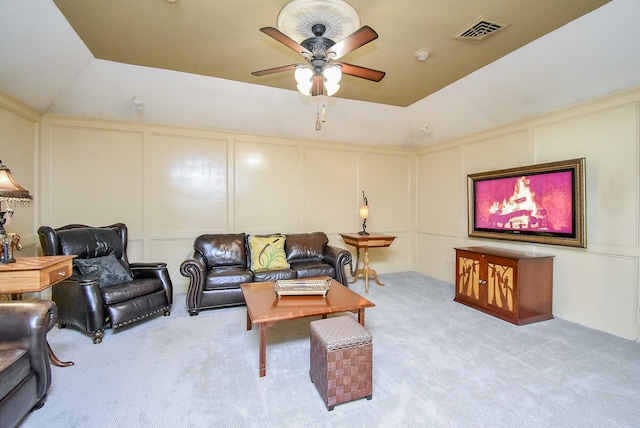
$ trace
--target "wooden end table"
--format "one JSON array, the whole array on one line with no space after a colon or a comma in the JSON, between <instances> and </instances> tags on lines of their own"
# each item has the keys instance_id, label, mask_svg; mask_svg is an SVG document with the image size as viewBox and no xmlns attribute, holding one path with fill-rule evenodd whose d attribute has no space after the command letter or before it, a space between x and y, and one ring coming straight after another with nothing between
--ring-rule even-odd
<instances>
[{"instance_id":1,"label":"wooden end table","mask_svg":"<svg viewBox=\"0 0 640 428\"><path fill-rule=\"evenodd\" d=\"M356 283L360 275L363 275L365 282L365 292L369 293L369 278L372 274L375 280L380 286L384 286L384 284L380 282L375 270L370 268L369 263L369 248L376 247L389 247L396 237L394 236L373 233L366 235L361 235L357 233L340 233L345 243L356 247L358 254L360 249L364 248L364 265L362 269L358 268L356 262L356 272L354 273L354 277L350 284Z\"/></svg>"},{"instance_id":2,"label":"wooden end table","mask_svg":"<svg viewBox=\"0 0 640 428\"><path fill-rule=\"evenodd\" d=\"M241 283L241 288L246 302L247 312L247 330L252 330L252 324L259 324L259 377L266 376L266 329L279 321L301 318L320 315L324 318L329 314L340 312L353 312L358 314L358 322L364 326L365 322L365 308L374 307L374 304L333 279L326 296L284 296L279 299L273 288L272 282Z\"/></svg>"},{"instance_id":3,"label":"wooden end table","mask_svg":"<svg viewBox=\"0 0 640 428\"><path fill-rule=\"evenodd\" d=\"M23 293L40 292L70 277L72 273L72 260L76 255L68 256L19 257L18 257L14 263L0 264L0 294L10 294L11 298L17 300L21 299ZM58 359L47 341L49 357L52 363L57 366L65 367L73 365L72 361L64 362Z\"/></svg>"}]
</instances>

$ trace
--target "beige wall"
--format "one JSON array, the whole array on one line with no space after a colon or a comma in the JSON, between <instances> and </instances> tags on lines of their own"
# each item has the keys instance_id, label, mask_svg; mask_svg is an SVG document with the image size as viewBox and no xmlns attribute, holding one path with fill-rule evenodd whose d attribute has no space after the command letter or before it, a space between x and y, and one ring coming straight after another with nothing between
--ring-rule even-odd
<instances>
[{"instance_id":1,"label":"beige wall","mask_svg":"<svg viewBox=\"0 0 640 428\"><path fill-rule=\"evenodd\" d=\"M37 193L37 172L35 166L37 162L37 146L40 114L0 91L0 159L11 171L12 175L18 184L30 191L31 196ZM20 204L10 203L9 207L15 211L10 223L6 228L8 232L19 232L23 249L19 255L29 256L37 254L36 213L39 202L35 198L30 204ZM2 203L2 210L7 209L7 203Z\"/></svg>"},{"instance_id":2,"label":"beige wall","mask_svg":"<svg viewBox=\"0 0 640 428\"><path fill-rule=\"evenodd\" d=\"M397 235L392 248L371 250L371 262L379 273L411 270L413 257L411 208L413 151L405 149L385 149L359 146L321 143L214 131L46 115L43 119L40 157L40 224L56 227L71 223L104 225L122 221L128 225L130 237L129 258L133 261L166 261L177 293L186 293L187 280L179 274L179 264L190 254L194 238L203 233L232 232L260 233L325 231L334 245L354 250L343 243L339 232L357 232L361 226L358 211L362 189L366 192L371 207L367 230Z\"/></svg>"},{"instance_id":3,"label":"beige wall","mask_svg":"<svg viewBox=\"0 0 640 428\"><path fill-rule=\"evenodd\" d=\"M35 198L30 207L18 208L11 229L21 234L28 245L22 256L37 252L35 231L40 224L55 226L78 222L97 226L119 221L129 224L131 238L129 254L132 261L167 261L178 294L186 291L186 280L178 272L179 263L189 254L194 237L202 233L244 231L249 233L327 231L332 244L345 247L338 233L361 229L357 208L364 189L371 207L367 230L399 236L390 248L372 250L371 263L380 273L414 270L453 283L455 246L484 245L554 254L554 316L635 340L638 334L638 280L640 253L639 153L640 129L640 88L448 143L415 151L332 144L204 130L46 115L42 117L8 97L0 97L0 157ZM467 238L466 174L578 157L587 158L587 249Z\"/></svg>"},{"instance_id":4,"label":"beige wall","mask_svg":"<svg viewBox=\"0 0 640 428\"><path fill-rule=\"evenodd\" d=\"M639 192L640 90L635 90L483 133L417 152L417 185L416 270L449 282L454 283L454 246L484 245L554 254L554 295L553 312L555 316L576 322L634 340L638 338L638 268L640 258L639 239ZM546 245L537 245L467 238L467 174L575 158L586 157L586 210L587 248L583 249Z\"/></svg>"}]
</instances>

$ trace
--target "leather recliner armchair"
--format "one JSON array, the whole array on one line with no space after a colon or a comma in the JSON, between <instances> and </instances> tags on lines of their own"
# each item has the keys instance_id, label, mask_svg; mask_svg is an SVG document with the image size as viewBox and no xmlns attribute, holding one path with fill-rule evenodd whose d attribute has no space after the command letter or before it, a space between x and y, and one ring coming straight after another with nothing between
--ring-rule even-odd
<instances>
[{"instance_id":1,"label":"leather recliner armchair","mask_svg":"<svg viewBox=\"0 0 640 428\"><path fill-rule=\"evenodd\" d=\"M170 315L173 296L173 286L165 263L129 263L127 256L128 230L125 224L117 223L109 226L97 227L76 224L64 226L56 229L46 226L39 227L38 232L43 254L47 256L64 255L76 255L72 277L52 287L52 298L59 307L58 323L60 328L70 325L89 333L96 344L101 342L106 328L110 327L115 329L147 318L159 313Z\"/></svg>"},{"instance_id":2,"label":"leather recliner armchair","mask_svg":"<svg viewBox=\"0 0 640 428\"><path fill-rule=\"evenodd\" d=\"M6 302L0 303L0 427L14 427L32 410L41 408L46 400L47 392L51 384L51 370L46 335L57 321L57 308L54 302L46 300L42 301L28 301Z\"/></svg>"}]
</instances>

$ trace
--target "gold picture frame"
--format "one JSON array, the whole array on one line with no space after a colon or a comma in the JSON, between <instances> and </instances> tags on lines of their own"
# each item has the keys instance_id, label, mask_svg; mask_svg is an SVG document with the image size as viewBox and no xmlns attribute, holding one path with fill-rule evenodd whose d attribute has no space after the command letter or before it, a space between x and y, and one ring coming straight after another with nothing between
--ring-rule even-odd
<instances>
[{"instance_id":1,"label":"gold picture frame","mask_svg":"<svg viewBox=\"0 0 640 428\"><path fill-rule=\"evenodd\" d=\"M585 211L586 206L585 187L585 158L567 160L472 174L468 174L468 237L495 239L586 248L586 234ZM513 192L509 194L508 186L513 186Z\"/></svg>"}]
</instances>

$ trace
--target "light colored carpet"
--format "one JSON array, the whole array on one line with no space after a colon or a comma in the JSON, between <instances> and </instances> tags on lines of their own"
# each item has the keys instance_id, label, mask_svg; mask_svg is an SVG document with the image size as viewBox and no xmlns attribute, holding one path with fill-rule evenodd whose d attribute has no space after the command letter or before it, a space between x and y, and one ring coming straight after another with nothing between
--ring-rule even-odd
<instances>
[{"instance_id":1,"label":"light colored carpet","mask_svg":"<svg viewBox=\"0 0 640 428\"><path fill-rule=\"evenodd\" d=\"M184 295L177 295L171 317L161 316L118 331L108 330L102 344L93 345L89 337L71 329L52 329L48 340L60 358L75 360L75 367L64 368L53 367L53 383L45 406L27 417L21 427L312 427L620 427L640 425L640 344L558 319L518 327L452 301L454 286L413 272L381 275L386 288L371 283L368 297L377 307L366 310L366 325L373 336L373 397L342 404L329 413L309 377L309 322L318 317L279 323L268 329L267 377L258 377L258 328L246 332L246 308L240 307L206 311L193 318L185 310ZM350 287L364 295L364 280Z\"/></svg>"}]
</instances>

